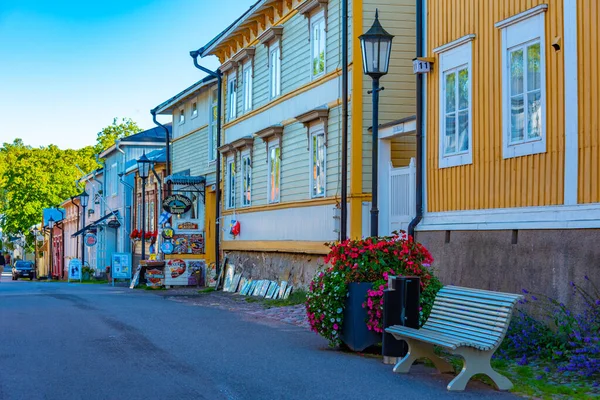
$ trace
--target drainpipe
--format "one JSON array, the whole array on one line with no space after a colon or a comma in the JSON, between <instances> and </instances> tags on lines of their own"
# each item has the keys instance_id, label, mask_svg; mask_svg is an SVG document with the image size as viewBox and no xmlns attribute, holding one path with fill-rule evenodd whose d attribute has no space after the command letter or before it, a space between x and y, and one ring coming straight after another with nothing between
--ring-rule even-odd
<instances>
[{"instance_id":1,"label":"drainpipe","mask_svg":"<svg viewBox=\"0 0 600 400\"><path fill-rule=\"evenodd\" d=\"M416 146L416 217L409 223L408 230L408 234L414 237L415 228L422 219L423 215L423 122L422 115L424 107L423 90L423 78L422 74L416 74L416 92ZM423 39L424 35L423 12L423 4L424 0L417 0L416 7L416 25L417 29L416 36L416 57L423 57Z\"/></svg>"},{"instance_id":2,"label":"drainpipe","mask_svg":"<svg viewBox=\"0 0 600 400\"><path fill-rule=\"evenodd\" d=\"M170 134L168 128L163 125L157 121L156 116L156 112L157 108L155 108L150 111L152 116L153 122L158 126L162 127L165 131L165 137L166 137L165 141L166 163L166 175L169 176L171 175L171 171L170 148ZM167 185L167 192L170 193L170 185Z\"/></svg>"},{"instance_id":3,"label":"drainpipe","mask_svg":"<svg viewBox=\"0 0 600 400\"><path fill-rule=\"evenodd\" d=\"M341 177L342 186L341 188L340 231L339 242L345 241L348 237L347 232L348 205L347 200L348 172L347 164L348 158L348 92L348 0L342 0L342 91L342 119L341 136L342 134Z\"/></svg>"},{"instance_id":4,"label":"drainpipe","mask_svg":"<svg viewBox=\"0 0 600 400\"><path fill-rule=\"evenodd\" d=\"M76 197L71 197L70 199L72 204L77 207L78 210L77 215L77 223L76 227L77 227L76 231L79 230L80 222L80 206L74 202L74 198ZM79 236L80 236L79 234L76 238L77 243L76 248L76 258L79 258Z\"/></svg>"},{"instance_id":5,"label":"drainpipe","mask_svg":"<svg viewBox=\"0 0 600 400\"><path fill-rule=\"evenodd\" d=\"M209 75L213 77L217 78L217 90L218 94L217 105L217 141L216 148L218 149L221 145L221 130L222 108L222 73L218 68L216 71L212 71L198 64L198 56L204 49L198 49L200 50L190 51L190 56L193 58L194 66ZM215 187L216 209L215 213L216 217L215 222L215 260L216 270L219 271L220 259L220 237L221 233L220 226L220 177L221 173L220 169L221 165L221 156L219 151L217 149L216 156L216 183Z\"/></svg>"}]
</instances>

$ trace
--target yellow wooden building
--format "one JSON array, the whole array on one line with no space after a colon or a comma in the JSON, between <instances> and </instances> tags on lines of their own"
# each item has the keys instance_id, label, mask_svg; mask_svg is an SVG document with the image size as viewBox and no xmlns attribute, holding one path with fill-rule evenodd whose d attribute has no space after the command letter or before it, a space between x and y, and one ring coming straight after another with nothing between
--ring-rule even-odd
<instances>
[{"instance_id":1,"label":"yellow wooden building","mask_svg":"<svg viewBox=\"0 0 600 400\"><path fill-rule=\"evenodd\" d=\"M599 143L600 87L598 82L600 7L596 0L420 0L424 10L423 33L424 59L431 62L431 72L424 74L423 92L425 101L423 116L424 155L424 216L417 228L417 237L429 247L446 282L516 291L526 287L566 296L568 282L586 275L600 277L597 260L600 255L600 186Z\"/></svg>"}]
</instances>

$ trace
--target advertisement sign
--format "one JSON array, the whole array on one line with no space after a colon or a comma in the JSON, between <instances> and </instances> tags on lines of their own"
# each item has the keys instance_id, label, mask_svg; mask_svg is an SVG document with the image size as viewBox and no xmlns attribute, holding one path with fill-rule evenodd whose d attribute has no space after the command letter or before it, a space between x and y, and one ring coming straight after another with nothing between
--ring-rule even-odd
<instances>
[{"instance_id":1,"label":"advertisement sign","mask_svg":"<svg viewBox=\"0 0 600 400\"><path fill-rule=\"evenodd\" d=\"M180 215L186 213L192 206L192 200L184 195L179 194L175 194L167 197L164 199L162 204L164 210L171 214Z\"/></svg>"},{"instance_id":2,"label":"advertisement sign","mask_svg":"<svg viewBox=\"0 0 600 400\"><path fill-rule=\"evenodd\" d=\"M173 259L168 261L164 274L164 284L169 286L182 285L186 286L188 282L189 272L187 265L185 260L179 259Z\"/></svg>"},{"instance_id":3,"label":"advertisement sign","mask_svg":"<svg viewBox=\"0 0 600 400\"><path fill-rule=\"evenodd\" d=\"M132 274L131 257L131 253L113 253L112 258L112 265L111 274L113 279L131 279Z\"/></svg>"},{"instance_id":4,"label":"advertisement sign","mask_svg":"<svg viewBox=\"0 0 600 400\"><path fill-rule=\"evenodd\" d=\"M174 247L173 243L169 241L162 242L161 249L164 254L170 254L173 252L174 248Z\"/></svg>"},{"instance_id":5,"label":"advertisement sign","mask_svg":"<svg viewBox=\"0 0 600 400\"><path fill-rule=\"evenodd\" d=\"M87 233L84 237L84 242L86 246L91 247L96 245L97 243L97 238L96 234L92 233Z\"/></svg>"},{"instance_id":6,"label":"advertisement sign","mask_svg":"<svg viewBox=\"0 0 600 400\"><path fill-rule=\"evenodd\" d=\"M68 279L71 280L81 280L82 264L80 259L71 259L69 263L68 274Z\"/></svg>"}]
</instances>

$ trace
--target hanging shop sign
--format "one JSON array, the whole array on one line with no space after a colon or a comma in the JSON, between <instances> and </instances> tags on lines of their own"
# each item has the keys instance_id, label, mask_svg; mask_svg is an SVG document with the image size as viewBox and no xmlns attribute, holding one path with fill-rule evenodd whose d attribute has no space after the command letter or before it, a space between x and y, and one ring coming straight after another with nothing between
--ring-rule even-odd
<instances>
[{"instance_id":1,"label":"hanging shop sign","mask_svg":"<svg viewBox=\"0 0 600 400\"><path fill-rule=\"evenodd\" d=\"M168 239L172 238L174 234L174 230L172 228L168 227L167 227L163 229L162 234L163 238Z\"/></svg>"},{"instance_id":2,"label":"hanging shop sign","mask_svg":"<svg viewBox=\"0 0 600 400\"><path fill-rule=\"evenodd\" d=\"M192 200L184 195L179 194L175 194L167 197L162 201L163 209L171 214L180 215L185 213L191 209L192 205Z\"/></svg>"},{"instance_id":3,"label":"hanging shop sign","mask_svg":"<svg viewBox=\"0 0 600 400\"><path fill-rule=\"evenodd\" d=\"M91 247L96 245L97 243L97 238L96 234L92 233L87 233L84 238L84 242L86 246Z\"/></svg>"},{"instance_id":4,"label":"hanging shop sign","mask_svg":"<svg viewBox=\"0 0 600 400\"><path fill-rule=\"evenodd\" d=\"M172 254L174 249L174 246L172 242L170 241L166 241L162 243L161 247L161 251L165 254Z\"/></svg>"},{"instance_id":5,"label":"hanging shop sign","mask_svg":"<svg viewBox=\"0 0 600 400\"><path fill-rule=\"evenodd\" d=\"M110 228L115 228L115 229L120 227L120 225L121 225L119 221L115 219L108 221L107 226Z\"/></svg>"},{"instance_id":6,"label":"hanging shop sign","mask_svg":"<svg viewBox=\"0 0 600 400\"><path fill-rule=\"evenodd\" d=\"M198 225L197 223L186 221L188 222L182 222L177 224L177 229L180 230L196 230L198 229Z\"/></svg>"}]
</instances>

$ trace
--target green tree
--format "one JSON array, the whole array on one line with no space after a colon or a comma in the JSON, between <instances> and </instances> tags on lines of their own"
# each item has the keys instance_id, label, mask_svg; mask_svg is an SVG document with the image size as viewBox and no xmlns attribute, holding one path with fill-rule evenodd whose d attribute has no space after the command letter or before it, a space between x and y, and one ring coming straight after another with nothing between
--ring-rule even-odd
<instances>
[{"instance_id":1,"label":"green tree","mask_svg":"<svg viewBox=\"0 0 600 400\"><path fill-rule=\"evenodd\" d=\"M115 144L116 140L141 132L142 130L137 124L129 118L122 118L119 123L118 118L114 118L113 123L100 131L97 136L97 143L95 147L95 150L98 154Z\"/></svg>"}]
</instances>

